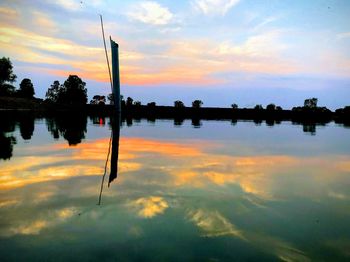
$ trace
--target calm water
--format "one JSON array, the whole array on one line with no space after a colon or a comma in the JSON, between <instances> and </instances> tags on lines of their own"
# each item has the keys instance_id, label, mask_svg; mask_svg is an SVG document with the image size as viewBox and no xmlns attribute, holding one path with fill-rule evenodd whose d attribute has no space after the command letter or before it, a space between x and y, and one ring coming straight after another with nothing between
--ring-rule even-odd
<instances>
[{"instance_id":1,"label":"calm water","mask_svg":"<svg viewBox=\"0 0 350 262\"><path fill-rule=\"evenodd\" d=\"M275 125L265 123L218 121L189 121L157 120L153 122L145 120L123 123L118 142L118 130L114 128L113 157L112 169L118 168L117 177L109 185L110 163L108 163L100 200L101 187L111 132L110 120L101 118L75 118L72 122L63 117L56 119L36 119L25 117L16 120L4 117L0 126L0 261L251 261L350 261L350 129L331 123L324 126L303 126L285 122Z\"/></svg>"}]
</instances>

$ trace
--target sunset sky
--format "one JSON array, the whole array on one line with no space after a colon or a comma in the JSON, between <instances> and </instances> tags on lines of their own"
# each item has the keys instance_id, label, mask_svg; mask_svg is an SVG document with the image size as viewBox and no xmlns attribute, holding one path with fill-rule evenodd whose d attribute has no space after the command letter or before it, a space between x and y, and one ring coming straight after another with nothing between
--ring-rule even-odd
<instances>
[{"instance_id":1,"label":"sunset sky","mask_svg":"<svg viewBox=\"0 0 350 262\"><path fill-rule=\"evenodd\" d=\"M109 94L110 88L98 14L103 14L106 34L120 44L121 93L144 103L154 101L161 105L172 105L174 100L183 100L187 106L193 99L201 99L205 106L229 106L235 102L241 107L252 107L256 104L265 105L272 102L285 108L303 104L304 98L319 97L319 105L333 109L350 104L350 1L314 0L272 0L268 1L248 0L193 0L183 1L163 0L151 1L71 0L43 1L1 0L0 5L0 55L11 58L18 78L15 87L25 77L33 80L37 97L43 98L47 89L54 80L64 81L71 74L78 74L87 84L89 98L96 94Z\"/></svg>"}]
</instances>

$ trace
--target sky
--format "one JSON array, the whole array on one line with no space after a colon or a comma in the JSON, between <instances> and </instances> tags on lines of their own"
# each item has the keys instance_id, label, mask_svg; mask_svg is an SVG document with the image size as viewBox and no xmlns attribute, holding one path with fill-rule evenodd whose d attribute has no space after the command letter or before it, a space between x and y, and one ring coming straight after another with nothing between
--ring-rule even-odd
<instances>
[{"instance_id":1,"label":"sky","mask_svg":"<svg viewBox=\"0 0 350 262\"><path fill-rule=\"evenodd\" d=\"M203 100L203 106L215 106L228 107L234 102L240 107L252 107L258 104L266 105L272 103L287 108L303 104L305 98L318 97L319 105L334 109L350 104L350 1L344 0L271 0L267 1L249 0L189 0L185 1L159 0L154 1L118 0L54 0L0 0L0 56L9 57L13 63L15 73L18 77L15 87L24 78L30 78L34 84L36 97L44 98L47 90L55 79L62 83L72 74L76 74L86 82L89 97L111 93L102 39L99 14L103 15L106 37L111 36L119 45L121 84L121 92L125 97L130 96L144 104L153 101L160 105L173 105L174 100L182 100L188 107L194 99Z\"/></svg>"}]
</instances>

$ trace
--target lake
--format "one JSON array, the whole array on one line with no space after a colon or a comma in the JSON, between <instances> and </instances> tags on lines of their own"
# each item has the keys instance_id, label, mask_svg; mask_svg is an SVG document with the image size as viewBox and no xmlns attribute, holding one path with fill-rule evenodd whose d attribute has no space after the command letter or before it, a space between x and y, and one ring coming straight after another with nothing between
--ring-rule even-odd
<instances>
[{"instance_id":1,"label":"lake","mask_svg":"<svg viewBox=\"0 0 350 262\"><path fill-rule=\"evenodd\" d=\"M55 118L3 117L0 126L0 244L1 261L287 261L350 261L350 129L334 123L323 125L297 125L290 122L272 123L247 121L153 120L124 120L120 129L113 127L113 139L110 141L112 130L109 118L93 117L71 117L67 115ZM108 161L104 177L107 155L112 161Z\"/></svg>"}]
</instances>

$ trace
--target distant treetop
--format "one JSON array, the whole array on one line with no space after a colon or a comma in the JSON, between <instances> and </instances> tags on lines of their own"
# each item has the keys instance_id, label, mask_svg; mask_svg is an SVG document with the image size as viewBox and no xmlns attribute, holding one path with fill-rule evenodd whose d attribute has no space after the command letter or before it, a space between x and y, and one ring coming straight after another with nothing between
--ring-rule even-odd
<instances>
[{"instance_id":1,"label":"distant treetop","mask_svg":"<svg viewBox=\"0 0 350 262\"><path fill-rule=\"evenodd\" d=\"M25 78L21 81L20 86L20 87L18 91L18 95L21 97L28 98L33 98L35 93L33 84L32 83L30 79L26 78Z\"/></svg>"},{"instance_id":2,"label":"distant treetop","mask_svg":"<svg viewBox=\"0 0 350 262\"><path fill-rule=\"evenodd\" d=\"M0 60L0 96L5 96L13 94L15 91L15 87L11 85L15 81L17 77L13 72L13 67L11 62L9 58L3 57Z\"/></svg>"},{"instance_id":3,"label":"distant treetop","mask_svg":"<svg viewBox=\"0 0 350 262\"><path fill-rule=\"evenodd\" d=\"M185 107L184 103L182 101L178 100L177 100L175 101L174 102L174 107L177 108L181 108Z\"/></svg>"},{"instance_id":4,"label":"distant treetop","mask_svg":"<svg viewBox=\"0 0 350 262\"><path fill-rule=\"evenodd\" d=\"M12 63L9 58L3 57L0 60L0 85L2 85L7 82L11 83L15 82L15 81L17 77L13 72L13 68Z\"/></svg>"},{"instance_id":5,"label":"distant treetop","mask_svg":"<svg viewBox=\"0 0 350 262\"><path fill-rule=\"evenodd\" d=\"M200 108L203 104L204 103L200 100L194 100L192 103L192 107L195 108Z\"/></svg>"},{"instance_id":6,"label":"distant treetop","mask_svg":"<svg viewBox=\"0 0 350 262\"><path fill-rule=\"evenodd\" d=\"M80 78L76 75L70 75L63 85L60 85L59 81L55 81L48 90L46 94L46 99L51 102L56 103L76 105L81 105L87 103L87 94L86 83Z\"/></svg>"}]
</instances>

